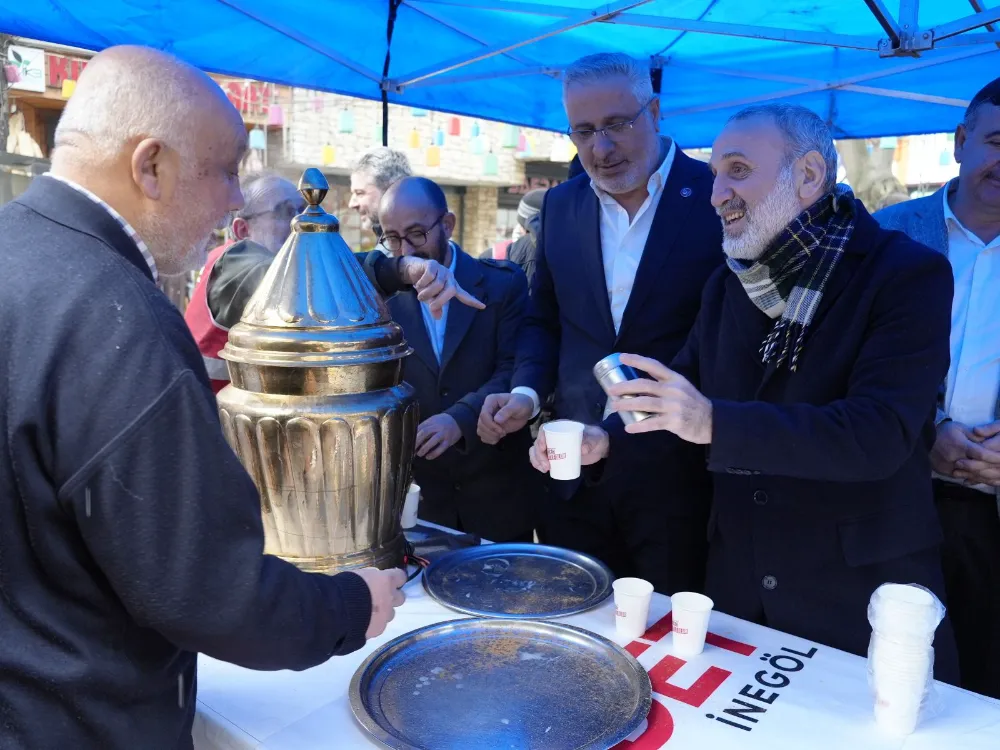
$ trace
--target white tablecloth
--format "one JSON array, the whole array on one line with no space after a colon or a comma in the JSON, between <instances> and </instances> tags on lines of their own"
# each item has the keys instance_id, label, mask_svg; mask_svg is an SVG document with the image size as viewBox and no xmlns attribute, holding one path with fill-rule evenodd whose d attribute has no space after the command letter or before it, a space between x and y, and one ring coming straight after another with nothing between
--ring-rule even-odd
<instances>
[{"instance_id":1,"label":"white tablecloth","mask_svg":"<svg viewBox=\"0 0 1000 750\"><path fill-rule=\"evenodd\" d=\"M713 612L710 629L713 635L703 654L684 662L672 656L668 622L669 598L654 594L646 637L630 644L616 637L611 599L593 610L562 621L600 634L629 648L650 673L655 700L648 722L618 748L630 750L674 749L747 750L1000 750L1000 702L938 683L938 713L924 719L917 732L905 739L884 736L875 725L864 659ZM368 643L364 649L303 672L255 672L201 656L199 660L198 709L194 729L195 750L342 750L379 748L354 719L346 692L352 675L367 656L389 640L420 627L460 616L431 600L418 579L406 585L407 601L383 636Z\"/></svg>"}]
</instances>

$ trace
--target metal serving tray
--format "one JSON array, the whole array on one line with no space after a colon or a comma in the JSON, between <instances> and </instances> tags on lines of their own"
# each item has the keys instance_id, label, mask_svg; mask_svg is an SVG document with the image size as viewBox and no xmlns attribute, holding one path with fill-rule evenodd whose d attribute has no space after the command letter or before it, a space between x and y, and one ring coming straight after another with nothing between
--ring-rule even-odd
<instances>
[{"instance_id":1,"label":"metal serving tray","mask_svg":"<svg viewBox=\"0 0 1000 750\"><path fill-rule=\"evenodd\" d=\"M355 717L376 741L396 750L606 750L628 737L645 720L651 705L651 681L642 666L621 647L597 635L575 627L548 622L477 618L444 622L413 631L386 644L364 662L351 680L349 695Z\"/></svg>"},{"instance_id":2,"label":"metal serving tray","mask_svg":"<svg viewBox=\"0 0 1000 750\"><path fill-rule=\"evenodd\" d=\"M531 619L546 619L572 615L594 607L608 597L612 589L613 575L606 565L587 555L555 547L531 544L490 544L453 551L435 562L424 571L423 584L430 596L449 608L474 616Z\"/></svg>"}]
</instances>

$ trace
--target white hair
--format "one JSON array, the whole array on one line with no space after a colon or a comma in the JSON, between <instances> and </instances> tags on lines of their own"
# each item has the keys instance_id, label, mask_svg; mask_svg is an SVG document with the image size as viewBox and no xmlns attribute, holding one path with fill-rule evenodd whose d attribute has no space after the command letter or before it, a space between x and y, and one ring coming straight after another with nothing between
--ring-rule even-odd
<instances>
[{"instance_id":1,"label":"white hair","mask_svg":"<svg viewBox=\"0 0 1000 750\"><path fill-rule=\"evenodd\" d=\"M352 174L364 173L370 176L379 191L384 193L391 185L399 180L414 175L407 157L404 153L385 147L377 147L366 152L358 161L352 170Z\"/></svg>"},{"instance_id":2,"label":"white hair","mask_svg":"<svg viewBox=\"0 0 1000 750\"><path fill-rule=\"evenodd\" d=\"M247 218L272 208L266 201L271 200L276 189L280 187L290 188L290 192L296 192L295 185L282 176L271 173L253 173L245 176L241 181L241 188L244 198L244 207L236 212L236 218Z\"/></svg>"},{"instance_id":3,"label":"white hair","mask_svg":"<svg viewBox=\"0 0 1000 750\"><path fill-rule=\"evenodd\" d=\"M597 53L580 58L568 66L563 73L563 92L570 86L576 84L587 84L605 80L612 77L623 77L628 80L633 94L642 106L654 97L649 66L626 54L620 53Z\"/></svg>"},{"instance_id":4,"label":"white hair","mask_svg":"<svg viewBox=\"0 0 1000 750\"><path fill-rule=\"evenodd\" d=\"M826 173L824 187L825 192L830 192L835 188L838 169L838 156L829 127L816 113L802 106L782 103L769 103L745 108L731 117L729 122L740 121L758 117L768 117L774 122L784 137L788 147L786 153L786 165L812 151L818 152L826 164Z\"/></svg>"},{"instance_id":5,"label":"white hair","mask_svg":"<svg viewBox=\"0 0 1000 750\"><path fill-rule=\"evenodd\" d=\"M158 138L182 153L190 153L194 135L190 122L195 113L199 87L204 85L196 76L197 70L163 52L147 49L144 54L130 55L128 67L117 64L88 66L81 75L75 92L66 104L55 131L55 147L80 146L78 157L110 160L129 142L138 138ZM80 135L86 140L86 144L80 143Z\"/></svg>"}]
</instances>

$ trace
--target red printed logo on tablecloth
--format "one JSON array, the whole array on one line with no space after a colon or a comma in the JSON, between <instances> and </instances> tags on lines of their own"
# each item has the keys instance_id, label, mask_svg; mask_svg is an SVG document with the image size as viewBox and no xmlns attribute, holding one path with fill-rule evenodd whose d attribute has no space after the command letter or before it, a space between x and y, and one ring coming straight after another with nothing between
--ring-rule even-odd
<instances>
[{"instance_id":1,"label":"red printed logo on tablecloth","mask_svg":"<svg viewBox=\"0 0 1000 750\"><path fill-rule=\"evenodd\" d=\"M688 662L672 655L666 655L648 671L654 693L695 708L701 707L718 689L732 673L722 668L711 666L686 689L670 683L670 679ZM668 742L674 731L674 720L667 707L654 699L647 720L647 729L635 740L626 740L615 746L613 750L657 750ZM706 637L706 643L745 656L750 656L756 651L756 647L709 632ZM672 631L672 616L669 612L642 635L645 640L658 642ZM638 640L630 643L624 648L636 658L650 648L651 644Z\"/></svg>"}]
</instances>

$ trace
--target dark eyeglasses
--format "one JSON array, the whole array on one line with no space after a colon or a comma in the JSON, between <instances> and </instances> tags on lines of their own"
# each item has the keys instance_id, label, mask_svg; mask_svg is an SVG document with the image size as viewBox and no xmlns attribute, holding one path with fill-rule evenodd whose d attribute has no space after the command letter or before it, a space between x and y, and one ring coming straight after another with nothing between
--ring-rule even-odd
<instances>
[{"instance_id":1,"label":"dark eyeglasses","mask_svg":"<svg viewBox=\"0 0 1000 750\"><path fill-rule=\"evenodd\" d=\"M246 215L238 216L248 221L259 217L271 215L279 219L286 219L290 221L296 216L306 210L306 206L305 202L288 200L283 202L268 210Z\"/></svg>"},{"instance_id":2,"label":"dark eyeglasses","mask_svg":"<svg viewBox=\"0 0 1000 750\"><path fill-rule=\"evenodd\" d=\"M404 238L413 248L419 248L426 244L429 234L443 219L448 213L440 215L427 229L414 229L407 232L402 237L396 234L382 234L379 239L382 244L393 253L398 253L401 249Z\"/></svg>"},{"instance_id":3,"label":"dark eyeglasses","mask_svg":"<svg viewBox=\"0 0 1000 750\"><path fill-rule=\"evenodd\" d=\"M582 144L590 142L595 135L599 133L607 137L612 139L616 136L620 136L633 129L634 125L647 109L654 99L650 99L631 120L624 121L619 123L614 123L603 128L593 129L568 130L567 132L572 141L577 144Z\"/></svg>"}]
</instances>

